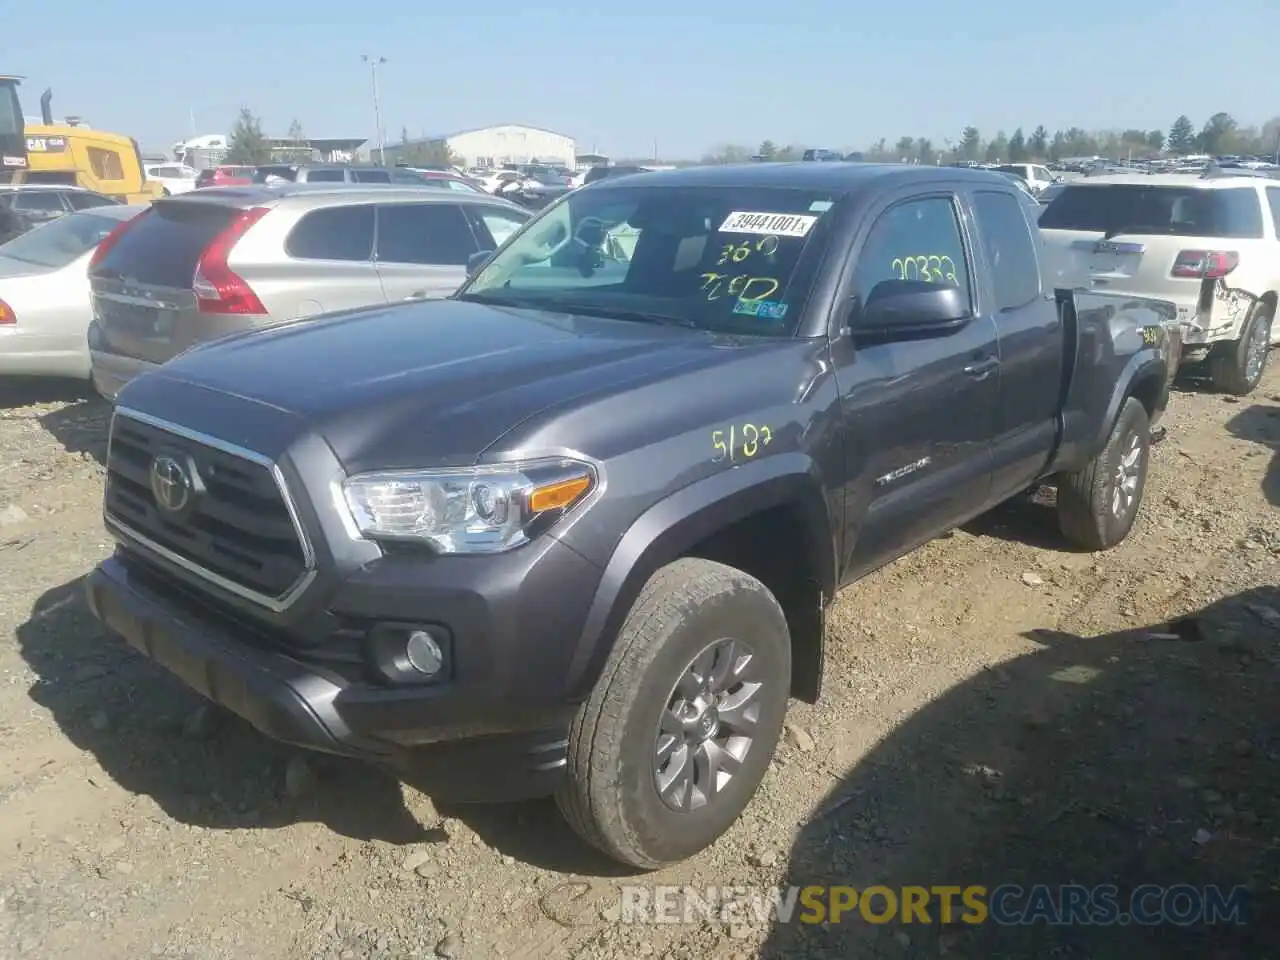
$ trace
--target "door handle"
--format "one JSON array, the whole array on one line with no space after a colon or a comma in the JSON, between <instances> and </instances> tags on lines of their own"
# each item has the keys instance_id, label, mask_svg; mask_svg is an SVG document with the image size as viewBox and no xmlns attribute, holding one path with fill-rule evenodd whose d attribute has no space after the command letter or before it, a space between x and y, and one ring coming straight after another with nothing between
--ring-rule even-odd
<instances>
[{"instance_id":1,"label":"door handle","mask_svg":"<svg viewBox=\"0 0 1280 960\"><path fill-rule=\"evenodd\" d=\"M964 367L964 373L977 379L984 379L998 367L1000 362L998 357L990 356L974 362Z\"/></svg>"}]
</instances>

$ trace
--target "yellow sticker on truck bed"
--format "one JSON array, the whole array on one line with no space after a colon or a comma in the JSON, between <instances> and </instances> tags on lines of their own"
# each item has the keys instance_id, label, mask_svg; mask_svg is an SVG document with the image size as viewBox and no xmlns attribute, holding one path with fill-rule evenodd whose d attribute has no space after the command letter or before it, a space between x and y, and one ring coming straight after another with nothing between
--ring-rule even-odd
<instances>
[{"instance_id":1,"label":"yellow sticker on truck bed","mask_svg":"<svg viewBox=\"0 0 1280 960\"><path fill-rule=\"evenodd\" d=\"M805 214L785 214L766 212L731 212L719 228L720 233L730 233L767 235L803 238L818 220L817 216Z\"/></svg>"}]
</instances>

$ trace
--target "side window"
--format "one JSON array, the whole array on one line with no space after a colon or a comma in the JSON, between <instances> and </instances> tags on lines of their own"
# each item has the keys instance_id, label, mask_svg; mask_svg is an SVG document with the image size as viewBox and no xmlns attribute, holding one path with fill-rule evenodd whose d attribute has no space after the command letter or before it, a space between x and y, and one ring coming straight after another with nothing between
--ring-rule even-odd
<instances>
[{"instance_id":1,"label":"side window","mask_svg":"<svg viewBox=\"0 0 1280 960\"><path fill-rule=\"evenodd\" d=\"M356 170L352 172L354 173L355 182L366 183L376 183L387 184L391 183L391 177L388 171L382 170Z\"/></svg>"},{"instance_id":2,"label":"side window","mask_svg":"<svg viewBox=\"0 0 1280 960\"><path fill-rule=\"evenodd\" d=\"M46 212L64 212L65 208L62 202L59 192L54 190L18 191L13 205L15 209Z\"/></svg>"},{"instance_id":3,"label":"side window","mask_svg":"<svg viewBox=\"0 0 1280 960\"><path fill-rule=\"evenodd\" d=\"M345 171L341 170L313 170L308 172L306 180L313 183L324 182L345 182Z\"/></svg>"},{"instance_id":4,"label":"side window","mask_svg":"<svg viewBox=\"0 0 1280 960\"><path fill-rule=\"evenodd\" d=\"M112 151L90 146L86 148L89 164L94 175L100 180L124 180L124 174L120 156Z\"/></svg>"},{"instance_id":5,"label":"side window","mask_svg":"<svg viewBox=\"0 0 1280 960\"><path fill-rule=\"evenodd\" d=\"M1273 220L1273 232L1276 237L1280 239L1280 187L1267 187L1266 192Z\"/></svg>"},{"instance_id":6,"label":"side window","mask_svg":"<svg viewBox=\"0 0 1280 960\"><path fill-rule=\"evenodd\" d=\"M528 217L513 212L490 207L472 206L471 211L478 238L483 249L497 249L527 221Z\"/></svg>"},{"instance_id":7,"label":"side window","mask_svg":"<svg viewBox=\"0 0 1280 960\"><path fill-rule=\"evenodd\" d=\"M873 226L860 254L855 274L855 295L863 302L875 285L885 280L904 279L944 283L957 286L969 298L970 284L968 267L954 202L948 197L928 197L899 204L884 212Z\"/></svg>"},{"instance_id":8,"label":"side window","mask_svg":"<svg viewBox=\"0 0 1280 960\"><path fill-rule=\"evenodd\" d=\"M89 192L74 192L65 195L72 210L81 210L110 205L117 203L113 198Z\"/></svg>"},{"instance_id":9,"label":"side window","mask_svg":"<svg viewBox=\"0 0 1280 960\"><path fill-rule=\"evenodd\" d=\"M1037 298L1040 292L1040 273L1034 242L1020 201L1012 195L991 191L977 191L975 195L975 210L983 247L994 281L997 310L1020 308Z\"/></svg>"},{"instance_id":10,"label":"side window","mask_svg":"<svg viewBox=\"0 0 1280 960\"><path fill-rule=\"evenodd\" d=\"M317 210L306 214L292 230L285 242L286 254L296 259L351 261L368 261L372 258L374 231L374 209L372 205L353 205Z\"/></svg>"},{"instance_id":11,"label":"side window","mask_svg":"<svg viewBox=\"0 0 1280 960\"><path fill-rule=\"evenodd\" d=\"M461 208L453 203L389 204L379 207L378 221L377 258L380 262L412 264L463 266L479 248L469 223Z\"/></svg>"}]
</instances>

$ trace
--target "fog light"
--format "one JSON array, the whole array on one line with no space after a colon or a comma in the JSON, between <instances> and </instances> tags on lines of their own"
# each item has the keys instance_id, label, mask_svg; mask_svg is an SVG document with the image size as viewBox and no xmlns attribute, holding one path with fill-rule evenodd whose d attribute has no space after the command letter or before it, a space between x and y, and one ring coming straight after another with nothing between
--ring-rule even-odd
<instances>
[{"instance_id":1,"label":"fog light","mask_svg":"<svg viewBox=\"0 0 1280 960\"><path fill-rule=\"evenodd\" d=\"M406 642L405 655L410 665L416 670L429 677L437 674L443 666L444 655L438 643L428 632L417 630L410 633Z\"/></svg>"}]
</instances>

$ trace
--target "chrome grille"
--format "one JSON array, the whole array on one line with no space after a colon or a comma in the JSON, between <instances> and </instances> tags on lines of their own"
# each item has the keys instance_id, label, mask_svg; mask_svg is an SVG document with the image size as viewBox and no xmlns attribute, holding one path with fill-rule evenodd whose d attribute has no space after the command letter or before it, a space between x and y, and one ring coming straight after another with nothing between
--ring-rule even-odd
<instances>
[{"instance_id":1,"label":"chrome grille","mask_svg":"<svg viewBox=\"0 0 1280 960\"><path fill-rule=\"evenodd\" d=\"M122 408L114 416L108 453L104 512L109 523L169 561L238 594L279 610L309 582L314 559L277 468L265 457ZM191 466L201 488L188 509L177 515L160 508L152 486L151 470L157 456L178 457Z\"/></svg>"}]
</instances>

